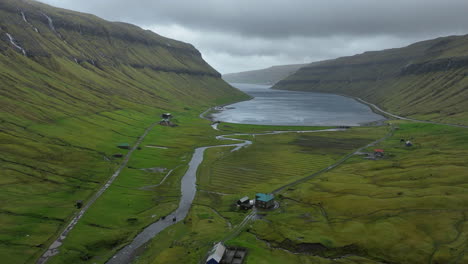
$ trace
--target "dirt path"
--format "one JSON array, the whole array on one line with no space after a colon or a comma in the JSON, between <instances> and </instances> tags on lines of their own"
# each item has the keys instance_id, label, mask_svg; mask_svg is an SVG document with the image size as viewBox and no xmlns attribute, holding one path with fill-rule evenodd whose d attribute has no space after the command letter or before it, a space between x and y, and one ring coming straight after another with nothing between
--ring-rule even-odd
<instances>
[{"instance_id":1,"label":"dirt path","mask_svg":"<svg viewBox=\"0 0 468 264\"><path fill-rule=\"evenodd\" d=\"M229 147L233 147L232 152L239 150L252 144L252 142L247 140L232 138L232 136L249 136L270 135L288 133L312 133L338 131L343 131L346 129L326 129L322 130L302 131L275 131L263 133L240 133L216 136L217 140L227 140L234 141L233 144L228 144L207 146L196 148L191 160L188 165L188 169L182 178L181 183L181 197L178 208L163 219L160 219L147 227L136 236L131 243L126 246L119 251L110 259L105 263L110 264L124 264L131 263L138 253L139 249L165 229L185 219L188 214L196 194L197 189L196 184L197 171L199 166L204 161L204 150L212 148ZM256 216L256 212L252 211L238 226L234 227L230 235L233 236L237 235L248 222Z\"/></svg>"},{"instance_id":2,"label":"dirt path","mask_svg":"<svg viewBox=\"0 0 468 264\"><path fill-rule=\"evenodd\" d=\"M389 133L385 135L385 136L366 145L347 155L333 164L317 172L303 178L282 186L272 191L273 195L285 189L301 183L308 180L313 178L321 174L329 171L337 167L342 164L349 159L359 153L363 150L367 148L375 145L387 139L392 136L395 130L396 129L392 126Z\"/></svg>"},{"instance_id":3,"label":"dirt path","mask_svg":"<svg viewBox=\"0 0 468 264\"><path fill-rule=\"evenodd\" d=\"M61 246L71 230L73 229L86 212L94 203L109 187L127 165L128 162L132 154L138 147L147 135L157 123L153 123L151 126L146 129L142 136L141 135L135 144L128 152L123 161L119 167L103 186L89 199L85 205L71 220L66 227L60 234L58 238L51 244L46 252L38 259L37 264L42 264L47 262L50 258L59 253L59 247Z\"/></svg>"},{"instance_id":4,"label":"dirt path","mask_svg":"<svg viewBox=\"0 0 468 264\"><path fill-rule=\"evenodd\" d=\"M379 112L385 115L392 117L396 119L411 121L415 122L432 124L439 125L444 125L448 126L464 128L468 128L468 126L455 124L444 123L429 121L424 120L420 120L399 116L383 110L379 107L374 104L373 104L362 99L357 97L352 97L344 95L342 96L344 96L352 98L360 102L369 106L378 112Z\"/></svg>"}]
</instances>

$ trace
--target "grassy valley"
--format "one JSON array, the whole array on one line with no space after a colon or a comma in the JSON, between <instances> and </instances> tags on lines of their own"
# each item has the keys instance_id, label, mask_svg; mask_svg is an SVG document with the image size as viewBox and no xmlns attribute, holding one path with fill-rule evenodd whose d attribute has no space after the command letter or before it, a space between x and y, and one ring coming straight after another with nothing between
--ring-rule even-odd
<instances>
[{"instance_id":1,"label":"grassy valley","mask_svg":"<svg viewBox=\"0 0 468 264\"><path fill-rule=\"evenodd\" d=\"M374 148L383 148L386 153L384 158L373 160L359 154L353 156L340 166L295 185L283 189L276 193L281 208L273 211L258 211L256 219L241 227L241 222L250 213L236 208L233 204L236 200L245 195L253 196L256 192L268 192L302 177L310 175L327 167L346 155L387 134L390 127L353 128L344 132L330 132L255 136L253 146L232 153L227 149L210 149L206 154L206 160L198 173L198 190L196 199L189 215L185 221L169 228L148 245L145 254L138 259L137 263L198 263L203 260L215 241L225 241L227 245L247 247L249 251L246 263L465 263L467 246L466 189L467 170L465 162L467 138L463 128L398 121L392 121L395 128L390 137L374 146L366 148L362 152L372 153ZM401 138L414 140L414 147L406 147ZM225 125L226 129L231 130L233 126Z\"/></svg>"},{"instance_id":2,"label":"grassy valley","mask_svg":"<svg viewBox=\"0 0 468 264\"><path fill-rule=\"evenodd\" d=\"M304 127L266 126L220 123L217 131L199 114L211 107L251 98L221 80L221 75L206 63L192 45L163 37L130 24L106 21L95 16L52 7L29 0L2 0L0 4L0 197L0 259L6 263L36 263L80 210L78 204L93 201L93 195L103 187L108 187L68 234L57 254L49 259L47 263L105 263L147 226L165 217L178 206L181 194L181 179L187 170L195 148L234 143L216 136L231 134L230 138L250 140L252 144L233 152L234 146L210 148L204 152L204 159L197 172L197 192L187 217L164 230L136 252L138 264L176 263L201 263L215 242L248 248L247 264L318 263L322 264L433 263L467 263L468 139L467 128L399 120L382 121L375 125L321 131L331 127ZM291 65L225 76L227 81L272 84L294 72L291 76L276 84L274 88L343 94L362 98L396 114L447 123L468 124L467 77L468 36L455 36L420 42L404 48L373 52L308 65L295 72L302 65ZM244 195L253 198L256 192L274 193L279 207L274 210L240 210L234 203ZM158 125L164 112L172 112L174 127ZM111 186L105 183L122 164L126 164ZM120 143L136 148L130 158L126 155L133 150L118 148ZM373 156L375 148L384 149L383 158ZM276 130L288 131L280 134L267 133ZM405 146L406 139L414 142L411 147Z\"/></svg>"},{"instance_id":3,"label":"grassy valley","mask_svg":"<svg viewBox=\"0 0 468 264\"><path fill-rule=\"evenodd\" d=\"M181 130L158 127L151 133L175 134L171 144L178 145L176 152L161 161L144 156L153 149L142 148L124 171L116 184L150 185L159 180L162 173L143 172L140 168L162 167L172 169L185 163L179 157L189 155L194 148L188 142L197 142L203 135L207 121L196 121L203 125L203 129L192 125L184 129L202 111L211 106L248 98L244 94L226 84L217 72L204 62L199 52L188 44L165 38L156 34L125 23L111 23L94 16L51 7L32 1L5 0L0 3L0 139L2 147L0 158L1 191L0 220L2 227L0 238L0 258L7 263L32 263L47 247L74 214L78 212L74 202L88 199L113 173L123 159L111 157L117 153L126 154L126 150L117 149L117 143L128 143L132 146L150 125L160 120L160 113L170 111L178 118ZM127 218L138 218L134 210L150 209L159 204L157 214L169 211L177 202L177 188L171 191L173 198L158 200L156 194L136 190L131 196L140 198L135 200L140 206L120 214L129 225L118 232L109 231L119 219L106 223L87 221L77 240L71 233L70 244L78 247L78 259L90 259L104 248L123 243L148 221L128 222ZM94 242L88 234L86 226L111 233ZM184 140L177 139L177 132L187 135ZM109 196L125 198L109 190ZM106 203L106 197L95 206ZM113 200L113 209L120 203ZM146 140L154 139L154 135L150 134ZM91 211L88 216L93 219L95 215ZM167 183L177 185L175 180Z\"/></svg>"},{"instance_id":4,"label":"grassy valley","mask_svg":"<svg viewBox=\"0 0 468 264\"><path fill-rule=\"evenodd\" d=\"M452 36L419 42L403 48L367 52L353 56L340 58L313 64L302 68L294 74L276 84L273 89L299 90L342 94L350 96L356 96L373 103L388 111L404 116L420 119L459 124L468 124L468 106L465 102L468 97L468 35L463 36Z\"/></svg>"}]
</instances>

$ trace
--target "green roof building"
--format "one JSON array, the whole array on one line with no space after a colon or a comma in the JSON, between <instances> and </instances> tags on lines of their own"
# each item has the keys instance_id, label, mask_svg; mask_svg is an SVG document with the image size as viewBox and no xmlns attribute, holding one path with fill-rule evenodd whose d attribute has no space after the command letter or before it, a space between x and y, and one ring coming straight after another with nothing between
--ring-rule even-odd
<instances>
[{"instance_id":1,"label":"green roof building","mask_svg":"<svg viewBox=\"0 0 468 264\"><path fill-rule=\"evenodd\" d=\"M257 208L268 209L274 207L274 196L273 194L257 193L256 196L255 204Z\"/></svg>"}]
</instances>

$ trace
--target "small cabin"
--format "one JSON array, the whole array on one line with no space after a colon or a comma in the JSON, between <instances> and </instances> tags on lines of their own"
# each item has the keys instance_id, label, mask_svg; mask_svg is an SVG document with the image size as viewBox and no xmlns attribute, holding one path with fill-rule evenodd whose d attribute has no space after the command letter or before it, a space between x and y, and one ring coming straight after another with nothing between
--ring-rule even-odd
<instances>
[{"instance_id":1,"label":"small cabin","mask_svg":"<svg viewBox=\"0 0 468 264\"><path fill-rule=\"evenodd\" d=\"M112 157L117 158L122 158L124 155L121 153L117 153L112 155L114 156Z\"/></svg>"},{"instance_id":2,"label":"small cabin","mask_svg":"<svg viewBox=\"0 0 468 264\"><path fill-rule=\"evenodd\" d=\"M376 157L380 157L380 158L384 156L384 150L382 149L374 149L374 156Z\"/></svg>"},{"instance_id":3,"label":"small cabin","mask_svg":"<svg viewBox=\"0 0 468 264\"><path fill-rule=\"evenodd\" d=\"M248 204L249 202L249 198L250 197L246 196L242 198L237 201L237 205Z\"/></svg>"},{"instance_id":4,"label":"small cabin","mask_svg":"<svg viewBox=\"0 0 468 264\"><path fill-rule=\"evenodd\" d=\"M405 145L406 147L410 147L413 146L412 142L408 140L409 141L406 141Z\"/></svg>"},{"instance_id":5,"label":"small cabin","mask_svg":"<svg viewBox=\"0 0 468 264\"><path fill-rule=\"evenodd\" d=\"M206 264L220 264L223 257L225 253L226 249L226 247L220 242L213 247L213 248L209 254L209 255L206 261Z\"/></svg>"},{"instance_id":6,"label":"small cabin","mask_svg":"<svg viewBox=\"0 0 468 264\"><path fill-rule=\"evenodd\" d=\"M84 203L83 200L78 200L75 202L75 206L77 209L81 209Z\"/></svg>"},{"instance_id":7,"label":"small cabin","mask_svg":"<svg viewBox=\"0 0 468 264\"><path fill-rule=\"evenodd\" d=\"M169 120L168 119L172 118L172 114L170 113L164 113L160 116L165 120Z\"/></svg>"},{"instance_id":8,"label":"small cabin","mask_svg":"<svg viewBox=\"0 0 468 264\"><path fill-rule=\"evenodd\" d=\"M246 209L244 210L251 209L253 207L253 203L251 203L251 201L248 196L246 196L240 199L236 202L237 206L238 206L242 209Z\"/></svg>"},{"instance_id":9,"label":"small cabin","mask_svg":"<svg viewBox=\"0 0 468 264\"><path fill-rule=\"evenodd\" d=\"M273 208L274 206L274 196L273 194L257 193L256 196L255 202L255 206L258 208L267 209Z\"/></svg>"},{"instance_id":10,"label":"small cabin","mask_svg":"<svg viewBox=\"0 0 468 264\"><path fill-rule=\"evenodd\" d=\"M119 143L117 147L121 149L130 149L130 144L128 143Z\"/></svg>"}]
</instances>

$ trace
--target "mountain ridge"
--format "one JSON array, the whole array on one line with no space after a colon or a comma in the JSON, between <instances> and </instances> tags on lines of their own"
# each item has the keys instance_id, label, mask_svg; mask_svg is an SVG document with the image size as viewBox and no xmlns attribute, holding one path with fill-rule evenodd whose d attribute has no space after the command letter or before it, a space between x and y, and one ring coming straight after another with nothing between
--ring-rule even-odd
<instances>
[{"instance_id":1,"label":"mountain ridge","mask_svg":"<svg viewBox=\"0 0 468 264\"><path fill-rule=\"evenodd\" d=\"M463 102L468 96L466 87L468 83L467 75L468 69L468 35L462 36L449 36L418 42L402 48L398 48L368 52L321 62L301 68L294 74L278 82L272 89L296 90L333 93L359 97L397 114L419 119L462 124L468 124L468 107Z\"/></svg>"},{"instance_id":2,"label":"mountain ridge","mask_svg":"<svg viewBox=\"0 0 468 264\"><path fill-rule=\"evenodd\" d=\"M309 64L292 64L288 65L281 65L273 66L263 69L233 73L223 74L222 78L227 81L233 83L244 83L263 84L267 84L272 85L281 80L285 78L296 71L300 68Z\"/></svg>"},{"instance_id":3,"label":"mountain ridge","mask_svg":"<svg viewBox=\"0 0 468 264\"><path fill-rule=\"evenodd\" d=\"M77 212L76 201L87 201L109 178L121 163L119 156L125 156L128 150L116 148L119 143L137 144L139 138L150 125L160 120L161 113L172 112L181 125L180 129L156 126L147 140L158 140L164 135L169 142L171 134L179 133L185 140L177 143L177 149L172 151L169 157L148 155L148 166L174 166L180 162L180 156L189 155L197 142L205 138L198 127L208 127L208 121L198 119L199 113L210 107L249 98L245 94L229 85L220 78L220 74L204 61L199 51L190 44L166 38L127 23L109 22L92 15L57 8L34 1L1 0L0 5L0 140L2 148L0 155L0 198L4 201L0 206L0 222L3 226L0 241L0 258L6 263L34 263L49 245L68 220ZM146 205L145 210L157 210L152 207L164 202L160 214L171 208L167 201L154 201L148 196L133 196L129 198L123 193L113 199L140 199L137 203ZM119 243L123 243L152 218L145 218L134 226L123 225L114 230L121 230ZM140 175L141 170L125 168L123 174L127 174ZM88 258L85 253L81 253L69 263ZM76 246L70 249L62 248L63 254L76 253ZM136 154L147 153L139 147ZM81 252L88 251L80 244ZM158 176L150 174L148 180Z\"/></svg>"}]
</instances>

